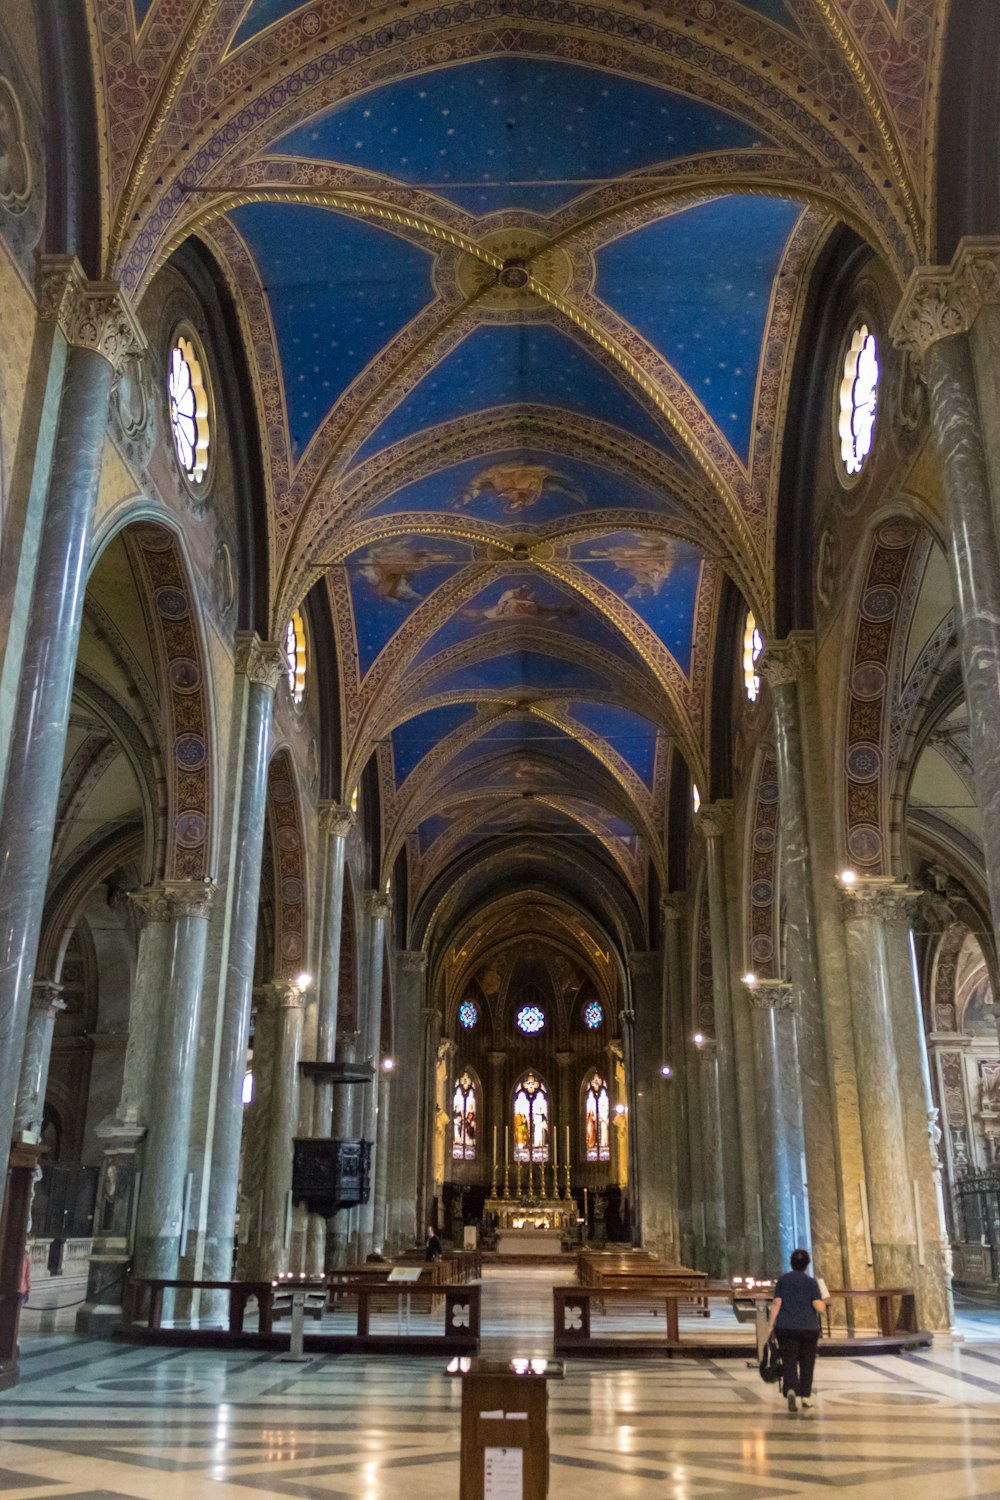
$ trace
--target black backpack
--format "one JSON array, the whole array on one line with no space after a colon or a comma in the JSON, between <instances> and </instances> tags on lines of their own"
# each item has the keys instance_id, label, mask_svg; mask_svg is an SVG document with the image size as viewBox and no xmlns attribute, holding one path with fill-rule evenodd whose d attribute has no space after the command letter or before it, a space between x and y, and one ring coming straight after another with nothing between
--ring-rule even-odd
<instances>
[{"instance_id":1,"label":"black backpack","mask_svg":"<svg viewBox=\"0 0 1000 1500\"><path fill-rule=\"evenodd\" d=\"M759 1369L762 1380L769 1385L781 1380L783 1371L780 1350L776 1341L772 1339L766 1343L760 1360Z\"/></svg>"}]
</instances>

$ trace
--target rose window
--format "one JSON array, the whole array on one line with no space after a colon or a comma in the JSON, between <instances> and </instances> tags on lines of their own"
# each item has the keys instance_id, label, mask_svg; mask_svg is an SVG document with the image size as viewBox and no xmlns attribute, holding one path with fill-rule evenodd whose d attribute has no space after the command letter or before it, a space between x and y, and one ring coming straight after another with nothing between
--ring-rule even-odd
<instances>
[{"instance_id":1,"label":"rose window","mask_svg":"<svg viewBox=\"0 0 1000 1500\"><path fill-rule=\"evenodd\" d=\"M534 1034L539 1032L543 1029L545 1022L544 1013L537 1005L526 1005L519 1010L516 1017L517 1026L524 1034Z\"/></svg>"},{"instance_id":2,"label":"rose window","mask_svg":"<svg viewBox=\"0 0 1000 1500\"><path fill-rule=\"evenodd\" d=\"M591 1001L584 1007L583 1018L585 1026L591 1030L596 1030L601 1026L603 1019L603 1010L601 1005L595 1001Z\"/></svg>"},{"instance_id":3,"label":"rose window","mask_svg":"<svg viewBox=\"0 0 1000 1500\"><path fill-rule=\"evenodd\" d=\"M478 1018L478 1013L477 1008L472 1001L467 1000L460 1003L458 1014L460 1023L464 1029L470 1029L475 1026Z\"/></svg>"},{"instance_id":4,"label":"rose window","mask_svg":"<svg viewBox=\"0 0 1000 1500\"><path fill-rule=\"evenodd\" d=\"M839 434L841 459L848 476L859 475L872 446L880 371L876 338L863 323L855 332L846 355L840 390Z\"/></svg>"}]
</instances>

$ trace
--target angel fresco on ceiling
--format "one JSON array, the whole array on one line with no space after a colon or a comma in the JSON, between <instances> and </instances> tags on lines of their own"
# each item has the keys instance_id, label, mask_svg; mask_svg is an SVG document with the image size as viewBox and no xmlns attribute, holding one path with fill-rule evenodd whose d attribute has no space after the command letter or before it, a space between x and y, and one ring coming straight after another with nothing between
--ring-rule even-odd
<instances>
[{"instance_id":1,"label":"angel fresco on ceiling","mask_svg":"<svg viewBox=\"0 0 1000 1500\"><path fill-rule=\"evenodd\" d=\"M376 597L402 604L414 601L424 597L413 586L413 579L422 571L432 566L453 562L452 552L435 551L418 543L412 538L401 538L387 541L371 547L358 558L359 574L370 586Z\"/></svg>"},{"instance_id":2,"label":"angel fresco on ceiling","mask_svg":"<svg viewBox=\"0 0 1000 1500\"><path fill-rule=\"evenodd\" d=\"M518 584L504 591L493 605L485 607L469 607L462 611L464 617L485 622L493 622L511 620L530 620L547 623L574 618L579 613L576 604L544 604L539 601L529 584Z\"/></svg>"},{"instance_id":3,"label":"angel fresco on ceiling","mask_svg":"<svg viewBox=\"0 0 1000 1500\"><path fill-rule=\"evenodd\" d=\"M615 545L589 549L588 559L611 561L616 571L631 576L633 582L623 596L627 599L638 599L648 595L657 597L674 570L677 560L677 545L670 538L636 535Z\"/></svg>"},{"instance_id":4,"label":"angel fresco on ceiling","mask_svg":"<svg viewBox=\"0 0 1000 1500\"><path fill-rule=\"evenodd\" d=\"M484 497L501 499L506 514L515 514L533 507L546 495L561 493L579 504L587 505L587 497L571 479L542 465L502 463L488 467L473 477L459 495L458 504L464 506Z\"/></svg>"}]
</instances>

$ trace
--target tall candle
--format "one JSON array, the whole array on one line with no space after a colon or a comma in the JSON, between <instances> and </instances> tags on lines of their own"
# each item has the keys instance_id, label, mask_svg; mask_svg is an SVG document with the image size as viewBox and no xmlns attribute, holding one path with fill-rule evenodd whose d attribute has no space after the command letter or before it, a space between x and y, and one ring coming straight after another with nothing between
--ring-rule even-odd
<instances>
[{"instance_id":1,"label":"tall candle","mask_svg":"<svg viewBox=\"0 0 1000 1500\"><path fill-rule=\"evenodd\" d=\"M570 1128L568 1124L565 1125L565 1139L566 1143L565 1160L565 1164L568 1168L570 1164Z\"/></svg>"},{"instance_id":2,"label":"tall candle","mask_svg":"<svg viewBox=\"0 0 1000 1500\"><path fill-rule=\"evenodd\" d=\"M505 1165L509 1164L510 1159L509 1146L509 1127L505 1124Z\"/></svg>"},{"instance_id":3,"label":"tall candle","mask_svg":"<svg viewBox=\"0 0 1000 1500\"><path fill-rule=\"evenodd\" d=\"M495 1169L497 1165L497 1127L494 1123L493 1130L493 1165Z\"/></svg>"},{"instance_id":4,"label":"tall candle","mask_svg":"<svg viewBox=\"0 0 1000 1500\"><path fill-rule=\"evenodd\" d=\"M558 1134L557 1129L553 1129L552 1136L552 1166L554 1171L558 1165L557 1160L557 1144Z\"/></svg>"}]
</instances>

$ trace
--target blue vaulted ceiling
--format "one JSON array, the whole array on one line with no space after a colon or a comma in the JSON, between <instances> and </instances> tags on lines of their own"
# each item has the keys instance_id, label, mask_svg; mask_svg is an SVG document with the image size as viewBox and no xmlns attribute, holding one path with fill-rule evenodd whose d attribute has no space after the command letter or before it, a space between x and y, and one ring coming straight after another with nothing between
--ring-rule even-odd
<instances>
[{"instance_id":1,"label":"blue vaulted ceiling","mask_svg":"<svg viewBox=\"0 0 1000 1500\"><path fill-rule=\"evenodd\" d=\"M674 366L742 458L748 455L761 350L768 317L771 291L787 244L802 211L800 205L781 200L732 196L696 205L619 238L599 252L597 290L607 303L630 323Z\"/></svg>"},{"instance_id":2,"label":"blue vaulted ceiling","mask_svg":"<svg viewBox=\"0 0 1000 1500\"><path fill-rule=\"evenodd\" d=\"M257 393L265 412L285 411L290 467L278 418L267 417L275 492L288 491L288 533L315 550L289 566L326 574L334 607L352 785L375 752L387 801L387 859L407 842L426 874L467 813L491 836L556 820L559 849L600 836L622 842L620 864L634 870L639 847L664 870L665 792L672 745L704 781L708 674L719 577L757 521L732 517L769 455L753 424L779 417L759 404L789 327L775 328L778 280L803 252L803 203L730 186L746 170L780 174L791 128L782 117L765 131L759 103L738 112L738 93L720 80L699 98L675 59L642 75L625 67L614 40L545 57L526 31L501 51L469 15L468 50L426 51L404 76L390 73L406 50L375 39L319 74L314 112L289 89L269 137L238 163L250 202L228 210L267 302L256 328L272 339L280 382L262 375ZM279 0L252 0L235 26L233 50L302 9L288 45L298 47L320 13ZM738 38L759 37L767 68L790 43L759 20L798 31L786 0L746 0ZM279 50L276 30L244 63L248 72Z\"/></svg>"},{"instance_id":3,"label":"blue vaulted ceiling","mask_svg":"<svg viewBox=\"0 0 1000 1500\"><path fill-rule=\"evenodd\" d=\"M759 136L733 116L667 90L577 65L507 55L476 61L388 84L332 109L278 141L275 150L291 155L342 162L425 188L480 216L514 207L546 213L618 175L709 150L740 149L759 143Z\"/></svg>"}]
</instances>

